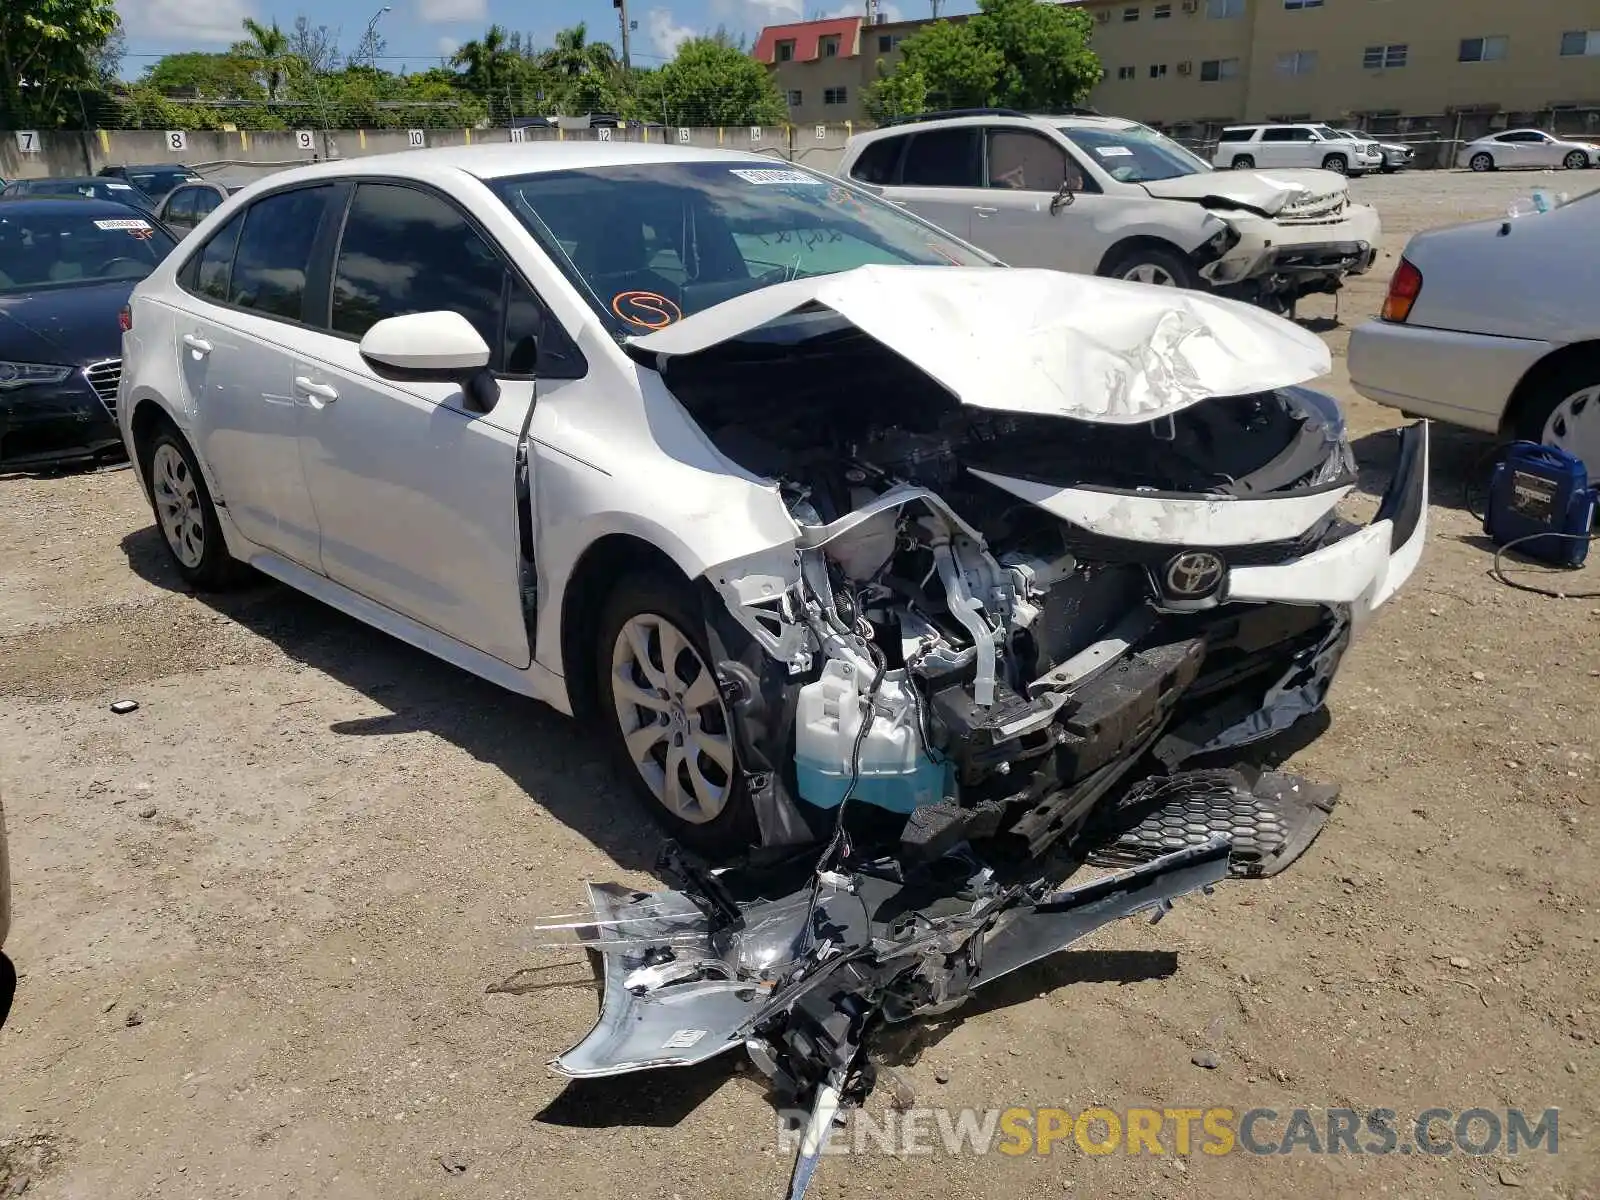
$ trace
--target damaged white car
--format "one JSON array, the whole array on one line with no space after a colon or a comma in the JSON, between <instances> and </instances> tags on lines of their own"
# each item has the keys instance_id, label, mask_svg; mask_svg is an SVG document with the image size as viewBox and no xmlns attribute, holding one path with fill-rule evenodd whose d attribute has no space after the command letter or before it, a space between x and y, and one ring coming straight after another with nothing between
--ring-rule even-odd
<instances>
[{"instance_id":1,"label":"damaged white car","mask_svg":"<svg viewBox=\"0 0 1600 1200\"><path fill-rule=\"evenodd\" d=\"M1041 270L1013 270L849 184L754 156L662 146L570 143L426 151L290 169L230 198L132 294L117 412L130 453L179 573L200 587L223 584L242 562L498 684L606 725L624 769L655 814L680 841L713 858L826 840L842 803L882 822L912 857L937 858L956 843L1005 842L1030 855L1080 828L1112 786L1267 737L1319 708L1352 631L1410 575L1426 538L1426 427L1404 431L1395 478L1373 523L1354 528L1334 512L1356 475L1335 402L1302 386L1330 368L1320 340L1259 309L1211 296Z\"/></svg>"},{"instance_id":2,"label":"damaged white car","mask_svg":"<svg viewBox=\"0 0 1600 1200\"><path fill-rule=\"evenodd\" d=\"M1287 312L1305 295L1338 292L1346 277L1370 270L1382 228L1375 208L1352 202L1343 174L1315 168L1219 171L1174 141L1137 121L1096 115L1034 116L1008 110L958 110L855 135L848 143L838 172L1017 266L1041 267L1209 291Z\"/></svg>"}]
</instances>

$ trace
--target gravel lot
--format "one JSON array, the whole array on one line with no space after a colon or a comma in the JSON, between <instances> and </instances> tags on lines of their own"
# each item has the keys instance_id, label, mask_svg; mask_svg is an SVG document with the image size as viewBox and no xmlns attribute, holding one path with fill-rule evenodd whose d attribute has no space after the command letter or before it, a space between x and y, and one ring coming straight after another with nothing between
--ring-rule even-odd
<instances>
[{"instance_id":1,"label":"gravel lot","mask_svg":"<svg viewBox=\"0 0 1600 1200\"><path fill-rule=\"evenodd\" d=\"M656 842L581 729L270 584L219 600L187 594L167 567L149 511L127 471L0 481L0 773L12 841L16 920L8 950L20 980L0 1038L0 1196L24 1179L37 1197L520 1197L572 1193L666 1199L780 1196L788 1170L761 1087L730 1060L700 1071L569 1088L544 1065L591 1025L597 996L582 958L533 947L532 918L579 907L585 879L647 880ZM925 1105L1330 1107L1560 1109L1560 1153L1501 1157L1087 1157L1066 1144L1047 1157L855 1157L824 1162L813 1196L1341 1197L1592 1196L1600 1175L1600 886L1594 697L1600 681L1599 601L1545 599L1500 587L1463 493L1487 441L1436 429L1431 544L1419 572L1346 660L1327 733L1293 760L1308 775L1344 784L1344 798L1317 845L1285 875L1183 904L1156 928L1127 923L1009 983L937 1029L901 1072ZM1588 191L1600 177L1430 174L1355 181L1387 225L1386 252L1373 276L1300 312L1334 347L1334 390L1372 462L1357 508L1369 516L1387 477L1389 413L1354 396L1342 365L1348 326L1374 314L1404 238L1416 229L1495 213L1537 184ZM141 702L132 716L107 711L124 696ZM1599 567L1569 585L1600 588Z\"/></svg>"}]
</instances>

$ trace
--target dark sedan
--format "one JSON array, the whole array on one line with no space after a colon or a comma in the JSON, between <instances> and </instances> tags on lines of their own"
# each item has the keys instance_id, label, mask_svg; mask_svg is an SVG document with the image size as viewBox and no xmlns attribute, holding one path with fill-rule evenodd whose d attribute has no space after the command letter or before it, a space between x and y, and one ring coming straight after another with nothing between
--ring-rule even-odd
<instances>
[{"instance_id":1,"label":"dark sedan","mask_svg":"<svg viewBox=\"0 0 1600 1200\"><path fill-rule=\"evenodd\" d=\"M114 416L121 370L121 315L132 289L176 246L173 237L148 214L130 206L92 199L15 197L0 199L0 472L111 458L123 448Z\"/></svg>"},{"instance_id":2,"label":"dark sedan","mask_svg":"<svg viewBox=\"0 0 1600 1200\"><path fill-rule=\"evenodd\" d=\"M96 177L51 177L40 179L20 179L9 182L0 193L4 196L79 196L125 204L153 213L156 205L150 197L133 185L122 180Z\"/></svg>"},{"instance_id":3,"label":"dark sedan","mask_svg":"<svg viewBox=\"0 0 1600 1200\"><path fill-rule=\"evenodd\" d=\"M185 183L199 181L199 176L190 168L182 164L154 164L113 165L101 168L97 175L104 177L119 179L138 188L158 203L173 189Z\"/></svg>"}]
</instances>

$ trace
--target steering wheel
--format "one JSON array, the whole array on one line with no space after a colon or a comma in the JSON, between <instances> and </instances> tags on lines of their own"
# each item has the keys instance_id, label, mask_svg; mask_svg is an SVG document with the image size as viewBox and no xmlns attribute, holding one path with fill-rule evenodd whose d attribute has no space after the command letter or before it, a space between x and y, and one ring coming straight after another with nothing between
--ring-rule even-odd
<instances>
[{"instance_id":1,"label":"steering wheel","mask_svg":"<svg viewBox=\"0 0 1600 1200\"><path fill-rule=\"evenodd\" d=\"M140 271L144 270L147 264L139 259L127 256L117 256L108 260L95 269L94 274L98 276L104 276L112 274L112 269L119 264L127 264Z\"/></svg>"}]
</instances>

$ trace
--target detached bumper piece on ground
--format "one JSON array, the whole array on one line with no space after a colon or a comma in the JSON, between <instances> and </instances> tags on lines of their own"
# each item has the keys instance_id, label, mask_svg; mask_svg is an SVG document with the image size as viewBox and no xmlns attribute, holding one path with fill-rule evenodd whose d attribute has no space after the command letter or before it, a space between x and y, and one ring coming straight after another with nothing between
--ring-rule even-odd
<instances>
[{"instance_id":1,"label":"detached bumper piece on ground","mask_svg":"<svg viewBox=\"0 0 1600 1200\"><path fill-rule=\"evenodd\" d=\"M804 1195L829 1129L842 1108L861 1104L876 1082L868 1048L886 1026L957 1009L974 990L1071 946L1105 924L1144 913L1157 921L1178 898L1236 876L1263 876L1279 871L1309 845L1333 806L1334 792L1285 775L1206 770L1171 775L1132 788L1068 846L1073 857L1135 866L1062 890L1038 861L996 869L985 860L985 845L962 842L929 861L914 813L898 854L844 853L835 865L703 871L668 844L659 866L678 889L648 894L614 885L590 885L593 916L541 926L546 931L571 931L578 944L600 955L604 987L600 1017L590 1036L551 1063L558 1072L579 1079L699 1063L741 1047L769 1080L777 1103L811 1112L788 1192L792 1200Z\"/></svg>"}]
</instances>

